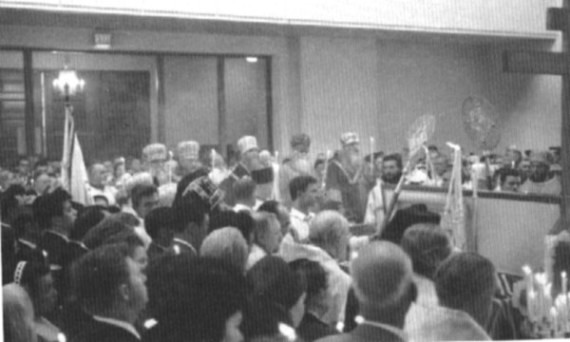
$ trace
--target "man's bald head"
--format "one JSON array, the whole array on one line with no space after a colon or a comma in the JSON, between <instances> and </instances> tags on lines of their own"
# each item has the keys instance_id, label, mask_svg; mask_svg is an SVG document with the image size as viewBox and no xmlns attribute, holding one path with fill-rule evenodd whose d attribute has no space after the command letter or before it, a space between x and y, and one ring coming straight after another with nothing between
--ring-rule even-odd
<instances>
[{"instance_id":1,"label":"man's bald head","mask_svg":"<svg viewBox=\"0 0 570 342\"><path fill-rule=\"evenodd\" d=\"M357 258L352 262L351 269L351 273L353 277L355 293L361 305L379 310L390 308L400 305L409 305L409 302L415 299L408 295L413 284L412 275L413 273L411 260L400 247L390 242L384 241L376 241L368 245L361 249ZM410 297L410 301L403 301L406 297Z\"/></svg>"}]
</instances>

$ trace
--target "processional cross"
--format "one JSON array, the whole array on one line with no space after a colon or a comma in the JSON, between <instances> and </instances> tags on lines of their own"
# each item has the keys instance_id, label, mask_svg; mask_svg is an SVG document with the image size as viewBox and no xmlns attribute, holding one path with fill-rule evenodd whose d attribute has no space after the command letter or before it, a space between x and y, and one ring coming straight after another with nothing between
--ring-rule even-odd
<instances>
[{"instance_id":1,"label":"processional cross","mask_svg":"<svg viewBox=\"0 0 570 342\"><path fill-rule=\"evenodd\" d=\"M547 30L562 31L562 52L522 51L504 52L503 68L505 72L537 74L545 74L562 76L562 92L561 97L562 101L561 112L562 116L561 133L561 156L562 176L561 180L562 188L560 207L560 228L570 230L570 0L564 0L563 7L559 8L549 8L547 14Z\"/></svg>"}]
</instances>

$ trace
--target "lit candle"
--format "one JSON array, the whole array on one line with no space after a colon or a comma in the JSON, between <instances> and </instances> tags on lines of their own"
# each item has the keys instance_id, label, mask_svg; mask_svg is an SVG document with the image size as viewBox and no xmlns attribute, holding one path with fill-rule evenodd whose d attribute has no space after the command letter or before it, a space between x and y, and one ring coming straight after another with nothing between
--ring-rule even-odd
<instances>
[{"instance_id":1,"label":"lit candle","mask_svg":"<svg viewBox=\"0 0 570 342\"><path fill-rule=\"evenodd\" d=\"M545 290L546 280L545 275L544 273L540 273L535 275L535 279L537 284L537 311L538 319L540 320L548 314L548 310L545 310Z\"/></svg>"},{"instance_id":2,"label":"lit candle","mask_svg":"<svg viewBox=\"0 0 570 342\"><path fill-rule=\"evenodd\" d=\"M522 269L524 274L526 287L526 295L527 309L530 322L534 321L535 316L533 316L534 309L533 306L535 305L536 295L533 288L533 275L532 270L529 265L524 265ZM474 190L475 192L475 187Z\"/></svg>"},{"instance_id":3,"label":"lit candle","mask_svg":"<svg viewBox=\"0 0 570 342\"><path fill-rule=\"evenodd\" d=\"M556 308L552 307L549 312L549 318L552 323L551 327L554 332L555 336L559 334L557 333L561 330L560 329L558 322L558 312Z\"/></svg>"},{"instance_id":4,"label":"lit candle","mask_svg":"<svg viewBox=\"0 0 570 342\"><path fill-rule=\"evenodd\" d=\"M568 292L567 275L567 274L564 270L561 274L562 290L562 292L565 296Z\"/></svg>"},{"instance_id":5,"label":"lit candle","mask_svg":"<svg viewBox=\"0 0 570 342\"><path fill-rule=\"evenodd\" d=\"M172 151L168 151L169 158L168 167L168 183L172 183L172 167L173 153Z\"/></svg>"},{"instance_id":6,"label":"lit candle","mask_svg":"<svg viewBox=\"0 0 570 342\"><path fill-rule=\"evenodd\" d=\"M550 283L549 283L544 286L544 314L547 315L550 311L552 307L553 303L551 293L551 288L552 284Z\"/></svg>"},{"instance_id":7,"label":"lit candle","mask_svg":"<svg viewBox=\"0 0 570 342\"><path fill-rule=\"evenodd\" d=\"M536 296L537 298L536 292L533 290L528 293L527 300L527 304L528 316L530 321L533 322L537 321L538 316L537 307L537 303Z\"/></svg>"},{"instance_id":8,"label":"lit candle","mask_svg":"<svg viewBox=\"0 0 570 342\"><path fill-rule=\"evenodd\" d=\"M215 167L215 160L216 154L215 149L212 148L211 151L211 165L212 171Z\"/></svg>"}]
</instances>

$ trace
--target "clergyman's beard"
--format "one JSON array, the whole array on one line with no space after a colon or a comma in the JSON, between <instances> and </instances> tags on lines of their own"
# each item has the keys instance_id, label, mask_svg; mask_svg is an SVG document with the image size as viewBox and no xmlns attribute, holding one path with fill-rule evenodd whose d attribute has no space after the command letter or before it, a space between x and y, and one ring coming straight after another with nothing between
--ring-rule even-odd
<instances>
[{"instance_id":1,"label":"clergyman's beard","mask_svg":"<svg viewBox=\"0 0 570 342\"><path fill-rule=\"evenodd\" d=\"M384 174L382 175L382 179L385 183L392 184L397 184L399 181L402 175L401 171L400 173L394 174Z\"/></svg>"}]
</instances>

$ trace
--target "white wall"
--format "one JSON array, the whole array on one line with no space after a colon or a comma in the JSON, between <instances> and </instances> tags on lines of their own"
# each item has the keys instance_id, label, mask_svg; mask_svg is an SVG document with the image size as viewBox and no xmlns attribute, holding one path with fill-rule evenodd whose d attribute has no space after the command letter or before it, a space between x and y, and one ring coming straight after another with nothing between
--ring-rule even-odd
<instances>
[{"instance_id":1,"label":"white wall","mask_svg":"<svg viewBox=\"0 0 570 342\"><path fill-rule=\"evenodd\" d=\"M436 130L431 142L443 147L448 140L461 144L468 151L476 151L476 147L465 132L462 117L462 102L469 96L482 96L494 105L501 129L502 137L498 149L514 144L521 148L543 148L560 144L560 77L552 76L509 74L502 71L502 51L518 49L544 49L543 44L520 45L516 44L503 45L444 41L418 41L359 39L338 39L322 37L302 37L301 43L302 129L314 136L314 152L324 152L327 147L337 147L340 133L353 130L360 134L364 142L363 151L368 153L368 136L375 136L379 149L389 152L399 151L407 144L406 133L416 118L425 114L436 115Z\"/></svg>"},{"instance_id":2,"label":"white wall","mask_svg":"<svg viewBox=\"0 0 570 342\"><path fill-rule=\"evenodd\" d=\"M403 39L384 39L367 35L363 37L306 36L294 37L203 34L150 31L115 31L113 40L114 48L123 51L178 52L184 53L262 55L271 55L273 115L273 130L276 149L286 154L289 150L288 141L292 134L303 130L313 136L314 152L337 147L339 135L346 130L356 130L366 142L369 136L376 137L378 148L388 151L400 150L405 143L406 130L417 116L427 113L437 114L438 120L434 142L440 144L452 140L472 149L472 144L464 132L460 114L461 103L469 95L483 95L496 105L503 124L503 138L499 147L514 144L522 148L542 148L560 143L560 82L558 77L506 74L502 72L501 55L504 49L550 49L554 41L545 40L523 45L514 40L508 45L471 39L466 36L463 40L413 36ZM75 28L18 26L1 26L0 46L15 45L41 48L91 50L92 29ZM175 121L166 118L167 140L170 144L184 136ZM153 114L153 141L156 137L157 120ZM368 146L363 146L363 151L368 152ZM213 136L213 131L205 135Z\"/></svg>"},{"instance_id":3,"label":"white wall","mask_svg":"<svg viewBox=\"0 0 570 342\"><path fill-rule=\"evenodd\" d=\"M335 148L339 146L339 137L344 132L351 131L358 132L362 138L376 135L378 106L377 97L378 92L377 55L375 39L318 38L314 37L302 37L301 42L301 66L302 130L312 136L314 142L312 147L314 151L324 151L328 148Z\"/></svg>"},{"instance_id":4,"label":"white wall","mask_svg":"<svg viewBox=\"0 0 570 342\"><path fill-rule=\"evenodd\" d=\"M216 62L215 58L202 57L166 56L164 64L165 106L165 119L166 143L170 148L175 148L178 142L189 140L195 140L203 144L216 144L218 139L218 110L217 95Z\"/></svg>"}]
</instances>

